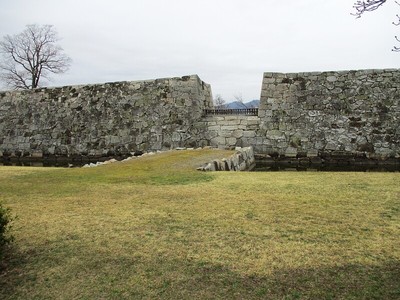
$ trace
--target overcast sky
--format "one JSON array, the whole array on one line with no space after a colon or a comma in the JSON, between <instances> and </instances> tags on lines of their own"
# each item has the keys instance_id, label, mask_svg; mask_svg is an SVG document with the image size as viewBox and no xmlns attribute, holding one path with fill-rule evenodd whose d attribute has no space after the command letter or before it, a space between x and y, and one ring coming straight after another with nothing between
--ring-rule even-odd
<instances>
[{"instance_id":1,"label":"overcast sky","mask_svg":"<svg viewBox=\"0 0 400 300\"><path fill-rule=\"evenodd\" d=\"M150 79L198 74L203 81L211 84L214 96L219 93L228 102L234 100L234 95L242 95L244 100L259 99L263 72L294 72L384 68L400 68L400 54L390 51L395 44L394 36L400 33L400 27L392 25L400 11L394 0L390 0L375 12L366 14L360 20L350 15L355 0L198 0L25 0L0 0L0 37L21 32L27 24L53 24L61 37L61 45L73 61L70 70L65 74L55 77L49 85L54 86Z\"/></svg>"}]
</instances>

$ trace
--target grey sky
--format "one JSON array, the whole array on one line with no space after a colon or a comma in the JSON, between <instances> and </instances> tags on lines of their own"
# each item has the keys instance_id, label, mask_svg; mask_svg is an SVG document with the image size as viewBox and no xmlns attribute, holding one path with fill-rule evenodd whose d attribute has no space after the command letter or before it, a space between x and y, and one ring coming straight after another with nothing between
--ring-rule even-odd
<instances>
[{"instance_id":1,"label":"grey sky","mask_svg":"<svg viewBox=\"0 0 400 300\"><path fill-rule=\"evenodd\" d=\"M396 13L400 13L400 7L392 0L376 11L365 15L360 19L351 16L353 0L204 0L200 1L182 0L34 0L0 0L0 36L18 33L28 24L53 24L62 38L61 43L65 51L74 61L68 73L55 77L49 85L56 86L74 84L98 83L125 80L137 80L198 74L201 79L212 85L213 95L220 94L228 101L234 100L234 95L241 94L245 100L258 99L260 95L262 75L264 71L292 72L382 68L400 68L400 53L390 52L395 43L394 35L400 35L400 27L392 26Z\"/></svg>"}]
</instances>

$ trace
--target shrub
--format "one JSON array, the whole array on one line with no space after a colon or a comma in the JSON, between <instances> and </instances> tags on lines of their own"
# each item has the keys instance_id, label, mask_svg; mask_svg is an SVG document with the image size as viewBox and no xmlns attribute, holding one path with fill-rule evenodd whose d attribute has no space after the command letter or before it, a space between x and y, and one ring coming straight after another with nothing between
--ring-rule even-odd
<instances>
[{"instance_id":1,"label":"shrub","mask_svg":"<svg viewBox=\"0 0 400 300\"><path fill-rule=\"evenodd\" d=\"M8 208L4 207L2 203L0 203L0 248L1 248L12 241L14 237L10 234L11 224L13 218L11 215L11 210Z\"/></svg>"}]
</instances>

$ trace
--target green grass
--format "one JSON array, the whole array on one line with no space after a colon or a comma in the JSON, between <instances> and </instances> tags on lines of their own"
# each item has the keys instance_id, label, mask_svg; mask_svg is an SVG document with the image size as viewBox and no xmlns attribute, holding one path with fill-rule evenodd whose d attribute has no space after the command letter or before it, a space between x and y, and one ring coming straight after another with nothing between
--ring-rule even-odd
<instances>
[{"instance_id":1,"label":"green grass","mask_svg":"<svg viewBox=\"0 0 400 300\"><path fill-rule=\"evenodd\" d=\"M231 152L214 150L174 151L120 163L89 169L65 169L0 167L0 198L18 217L13 224L15 242L0 265L0 299L400 299L400 173L369 173L289 172L269 173L227 172L205 173L194 169L215 157L226 157Z\"/></svg>"}]
</instances>

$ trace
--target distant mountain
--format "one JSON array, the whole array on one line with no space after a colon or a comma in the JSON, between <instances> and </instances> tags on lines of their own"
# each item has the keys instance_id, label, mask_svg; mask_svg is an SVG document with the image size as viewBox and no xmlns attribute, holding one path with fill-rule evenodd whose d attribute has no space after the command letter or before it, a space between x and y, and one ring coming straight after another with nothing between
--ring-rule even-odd
<instances>
[{"instance_id":1,"label":"distant mountain","mask_svg":"<svg viewBox=\"0 0 400 300\"><path fill-rule=\"evenodd\" d=\"M257 99L250 101L245 103L245 105L249 108L258 108L260 103L260 100L255 100Z\"/></svg>"},{"instance_id":2,"label":"distant mountain","mask_svg":"<svg viewBox=\"0 0 400 300\"><path fill-rule=\"evenodd\" d=\"M232 102L225 105L225 108L230 109L239 109L254 108L258 108L259 106L260 101L258 100L254 100L244 103L237 101Z\"/></svg>"}]
</instances>

